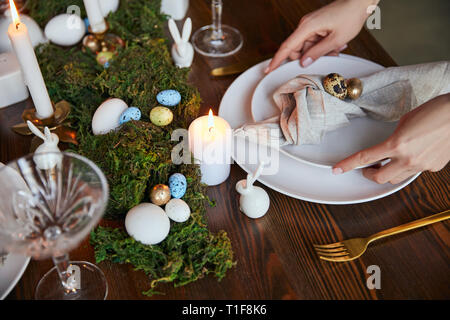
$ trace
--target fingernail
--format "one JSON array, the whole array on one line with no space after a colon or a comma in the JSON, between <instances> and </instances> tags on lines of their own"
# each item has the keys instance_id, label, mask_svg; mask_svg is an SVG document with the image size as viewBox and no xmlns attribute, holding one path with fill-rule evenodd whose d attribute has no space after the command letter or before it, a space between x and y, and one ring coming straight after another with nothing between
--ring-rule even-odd
<instances>
[{"instance_id":1,"label":"fingernail","mask_svg":"<svg viewBox=\"0 0 450 320\"><path fill-rule=\"evenodd\" d=\"M264 71L264 73L268 74L267 73L269 72L270 68L268 67L266 67Z\"/></svg>"},{"instance_id":2,"label":"fingernail","mask_svg":"<svg viewBox=\"0 0 450 320\"><path fill-rule=\"evenodd\" d=\"M304 68L305 68L312 64L313 63L313 59L309 57L307 57L303 62L302 64Z\"/></svg>"},{"instance_id":3,"label":"fingernail","mask_svg":"<svg viewBox=\"0 0 450 320\"><path fill-rule=\"evenodd\" d=\"M340 168L333 168L332 173L335 175L339 175L343 173L343 170Z\"/></svg>"},{"instance_id":4,"label":"fingernail","mask_svg":"<svg viewBox=\"0 0 450 320\"><path fill-rule=\"evenodd\" d=\"M348 46L346 43L345 45L340 48L339 51L341 51L345 50Z\"/></svg>"}]
</instances>

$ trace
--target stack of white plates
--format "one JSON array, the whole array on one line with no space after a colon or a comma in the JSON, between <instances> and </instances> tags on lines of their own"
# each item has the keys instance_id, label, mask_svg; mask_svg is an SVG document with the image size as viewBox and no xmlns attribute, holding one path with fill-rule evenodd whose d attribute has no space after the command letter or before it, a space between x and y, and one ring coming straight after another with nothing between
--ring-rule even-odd
<instances>
[{"instance_id":1,"label":"stack of white plates","mask_svg":"<svg viewBox=\"0 0 450 320\"><path fill-rule=\"evenodd\" d=\"M366 202L387 196L403 188L417 178L418 174L399 184L395 185L389 184L379 185L363 177L360 168L338 176L332 174L331 167L337 162L358 151L374 145L383 141L395 130L396 123L388 123L377 121L365 117L351 120L350 125L327 134L320 145L285 146L281 150L277 166L277 170L269 169L260 176L259 181L263 184L272 189L292 197L312 202L330 204L346 204ZM267 119L277 114L278 110L272 98L274 91L281 85L300 74L327 74L333 72L339 73L346 78L361 77L380 71L383 67L370 61L347 55L341 55L337 57L322 57L310 66L306 68L302 68L297 60L285 64L265 77L263 70L267 67L269 60L256 65L238 77L227 90L220 104L219 116L228 121L232 128L238 128L244 124ZM253 172L257 166L257 161L249 161L248 156L244 157L237 150L252 149L251 143L247 140L235 138L234 159L246 172Z\"/></svg>"}]
</instances>

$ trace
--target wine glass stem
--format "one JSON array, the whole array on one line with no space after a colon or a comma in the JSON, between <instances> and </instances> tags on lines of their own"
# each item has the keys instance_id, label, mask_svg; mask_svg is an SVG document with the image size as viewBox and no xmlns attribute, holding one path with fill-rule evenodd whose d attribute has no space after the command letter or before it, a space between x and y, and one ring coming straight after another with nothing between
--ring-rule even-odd
<instances>
[{"instance_id":1,"label":"wine glass stem","mask_svg":"<svg viewBox=\"0 0 450 320\"><path fill-rule=\"evenodd\" d=\"M70 280L71 275L68 271L69 266L70 264L69 259L69 255L67 254L62 254L64 255L57 256L53 256L53 261L56 267L62 285L66 290L70 291L74 290L73 286L69 283L69 278Z\"/></svg>"},{"instance_id":2,"label":"wine glass stem","mask_svg":"<svg viewBox=\"0 0 450 320\"><path fill-rule=\"evenodd\" d=\"M221 21L222 17L222 10L223 4L222 0L212 0L212 14L213 34L213 39L216 40L220 40L222 37L222 25Z\"/></svg>"}]
</instances>

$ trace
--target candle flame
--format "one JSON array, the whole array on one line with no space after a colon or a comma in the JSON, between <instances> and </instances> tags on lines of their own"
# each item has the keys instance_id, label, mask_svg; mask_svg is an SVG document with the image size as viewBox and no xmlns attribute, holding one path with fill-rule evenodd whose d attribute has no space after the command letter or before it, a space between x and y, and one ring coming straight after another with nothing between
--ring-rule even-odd
<instances>
[{"instance_id":1,"label":"candle flame","mask_svg":"<svg viewBox=\"0 0 450 320\"><path fill-rule=\"evenodd\" d=\"M214 127L214 119L212 110L210 108L208 118L208 130L211 132Z\"/></svg>"},{"instance_id":2,"label":"candle flame","mask_svg":"<svg viewBox=\"0 0 450 320\"><path fill-rule=\"evenodd\" d=\"M14 25L16 25L20 23L20 18L17 10L13 0L9 0L10 6L11 16L13 20Z\"/></svg>"}]
</instances>

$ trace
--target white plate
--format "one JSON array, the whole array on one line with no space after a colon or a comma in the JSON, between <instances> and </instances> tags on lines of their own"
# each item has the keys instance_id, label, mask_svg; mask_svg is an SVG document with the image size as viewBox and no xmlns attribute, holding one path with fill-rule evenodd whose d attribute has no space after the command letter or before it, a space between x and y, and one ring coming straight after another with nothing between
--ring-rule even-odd
<instances>
[{"instance_id":1,"label":"white plate","mask_svg":"<svg viewBox=\"0 0 450 320\"><path fill-rule=\"evenodd\" d=\"M10 292L15 286L22 276L26 269L31 258L20 255L11 253L7 255L3 265L0 265L0 300L3 300Z\"/></svg>"},{"instance_id":2,"label":"white plate","mask_svg":"<svg viewBox=\"0 0 450 320\"><path fill-rule=\"evenodd\" d=\"M0 300L3 300L10 292L21 278L31 258L18 254L13 254L9 253L11 254L7 254L6 259L3 264L0 264ZM4 166L0 161L0 168Z\"/></svg>"},{"instance_id":3,"label":"white plate","mask_svg":"<svg viewBox=\"0 0 450 320\"><path fill-rule=\"evenodd\" d=\"M280 148L282 152L296 160L323 167L330 168L339 161L361 150L377 144L388 138L396 128L397 122L387 122L377 121L364 117L351 120L349 125L326 134L319 145L291 145ZM367 60L346 55L342 55L338 57L322 57L310 66L306 68L302 68L297 60L285 64L262 79L257 86L254 92L251 105L252 114L254 121L262 121L280 113L273 99L273 93L283 84L301 74L327 74L333 72L341 74L344 78L363 77L384 69L384 67Z\"/></svg>"},{"instance_id":4,"label":"white plate","mask_svg":"<svg viewBox=\"0 0 450 320\"><path fill-rule=\"evenodd\" d=\"M330 168L323 168L302 163L280 152L280 166L276 175L262 175L258 180L271 189L295 198L318 203L331 204L348 204L366 202L387 196L403 188L413 181L419 174L412 177L401 184L393 185L389 184L379 185L363 177L360 169L337 176L333 175ZM219 115L228 121L232 128L237 128L248 122L252 122L251 107L252 95L259 82L264 76L263 70L267 67L269 59L251 68L237 78L227 90L220 103ZM247 172L252 172L256 169L256 165L244 163L233 154L234 160ZM236 139L236 144L243 144L242 139Z\"/></svg>"}]
</instances>

